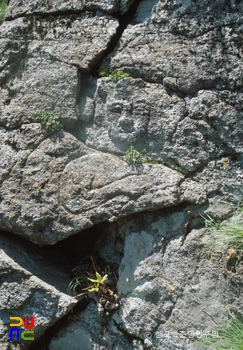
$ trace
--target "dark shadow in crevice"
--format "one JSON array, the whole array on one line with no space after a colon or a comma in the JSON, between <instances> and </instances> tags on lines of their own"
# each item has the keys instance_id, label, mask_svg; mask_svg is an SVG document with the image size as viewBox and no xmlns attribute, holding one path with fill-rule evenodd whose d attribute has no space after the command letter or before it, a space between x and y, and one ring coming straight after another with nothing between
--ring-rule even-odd
<instances>
[{"instance_id":1,"label":"dark shadow in crevice","mask_svg":"<svg viewBox=\"0 0 243 350\"><path fill-rule=\"evenodd\" d=\"M100 232L104 226L104 224L98 224L90 228L82 231L63 240L53 245L48 245L40 247L29 241L25 238L20 237L12 233L1 231L0 234L0 248L16 263L41 280L54 287L61 292L67 294L68 285L71 279L71 269L76 265L78 265L79 261L94 252L97 240Z\"/></svg>"},{"instance_id":2,"label":"dark shadow in crevice","mask_svg":"<svg viewBox=\"0 0 243 350\"><path fill-rule=\"evenodd\" d=\"M116 33L112 38L109 43L106 50L103 53L100 58L92 68L90 72L90 73L93 77L98 78L99 76L99 70L102 63L107 56L114 51L115 47L118 45L119 41L122 36L123 33L129 24L135 24L134 19L135 21L135 17L139 4L143 1L139 0L135 0L128 10L125 14L122 14L118 12L112 15L119 20L119 25L118 29Z\"/></svg>"}]
</instances>

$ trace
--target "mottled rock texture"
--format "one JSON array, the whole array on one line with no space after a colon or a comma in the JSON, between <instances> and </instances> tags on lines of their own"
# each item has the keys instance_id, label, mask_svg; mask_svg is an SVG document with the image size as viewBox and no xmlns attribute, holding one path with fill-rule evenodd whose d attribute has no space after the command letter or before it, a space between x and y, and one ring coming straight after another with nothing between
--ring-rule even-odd
<instances>
[{"instance_id":1,"label":"mottled rock texture","mask_svg":"<svg viewBox=\"0 0 243 350\"><path fill-rule=\"evenodd\" d=\"M78 0L56 0L47 1L43 0L39 1L36 0L32 1L28 1L14 0L10 2L10 6L6 12L6 19L10 19L14 18L18 16L22 16L36 14L49 14L64 13L64 14L81 11L91 10L93 11L98 10L108 12L115 12L118 8L119 4L119 0L103 0L105 1L93 0L89 1L85 0L78 1Z\"/></svg>"},{"instance_id":2,"label":"mottled rock texture","mask_svg":"<svg viewBox=\"0 0 243 350\"><path fill-rule=\"evenodd\" d=\"M0 228L40 245L54 244L82 231L85 238L86 229L107 223L107 229L96 243L96 248L106 261L120 267L118 289L121 296L121 308L107 322L101 321L93 306L81 318L83 323L79 330L72 325L71 330L79 337L86 333L86 346L88 350L93 342L97 349L113 348L123 349L197 349L188 335L184 338L181 334L190 330L214 330L206 313L210 308L213 316L221 317L221 324L227 317L226 303L233 312L242 313L242 256L238 253L238 270L229 269L225 261L227 245L220 247L221 251L209 260L205 258L209 248L198 249L204 232L201 228L206 213L214 220L224 220L243 199L243 75L242 71L243 5L239 0L178 0L30 1L10 0L5 19L0 29ZM31 271L17 253L12 254L10 247L16 243L8 241L5 234L0 235L0 249L3 272L1 276L3 345L7 349L16 346L7 342L6 324L11 310L34 313L35 309L41 320L36 329L37 338L69 310L68 297L57 273L46 275L41 272L45 268L39 261ZM60 117L64 129L57 132L45 129L36 119L37 111L52 112ZM147 162L139 164L128 164L123 157L130 146L141 152ZM62 332L52 343L53 350L68 341ZM90 329L92 318L97 322L96 333ZM81 239L75 248L80 249L85 246ZM121 78L126 72L128 77L116 80L117 71ZM107 324L110 332L103 331Z\"/></svg>"},{"instance_id":3,"label":"mottled rock texture","mask_svg":"<svg viewBox=\"0 0 243 350\"><path fill-rule=\"evenodd\" d=\"M119 13L119 3L110 1L98 2L25 2L10 1L5 21L1 26L0 34L1 48L1 145L2 163L0 192L2 209L0 216L1 228L26 236L34 242L40 244L53 243L101 221L114 221L119 217L135 212L178 204L183 201L198 203L206 201L207 193L202 184L187 179L183 185L183 176L163 165L179 171L188 176L206 166L210 161L228 157L234 168L240 168L240 155L242 151L241 60L239 42L241 35L241 4L229 5L218 2L205 5L190 2L158 1L138 3L137 12L118 40L119 21L114 17ZM59 115L64 126L64 132L54 134L43 129L35 121L37 110L52 111ZM129 73L131 77L117 81L108 77L98 78L90 75L105 54L111 51L114 37L118 45L104 61L103 67L109 72L119 69ZM139 151L146 149L146 158L159 164L134 167L127 165L121 157L132 144ZM120 5L129 7L130 1Z\"/></svg>"},{"instance_id":4,"label":"mottled rock texture","mask_svg":"<svg viewBox=\"0 0 243 350\"><path fill-rule=\"evenodd\" d=\"M202 346L198 341L201 335L210 337L217 336L218 327L227 325L230 310L240 315L243 310L243 302L241 292L243 277L243 254L238 249L236 259L228 260L227 255L228 244L217 236L217 244L213 243L218 230L212 227L207 230L203 229L188 229L200 211L206 215L205 211L216 217L216 212L221 213L221 219L230 212L229 206L215 204L206 210L205 205L199 209L191 206L180 207L132 216L120 220L102 231L97 243L101 256L111 262L119 264L119 272L118 289L120 297L120 309L110 317L99 317L93 303L89 305L86 311L72 321L70 325L59 331L50 344L50 350L65 350L68 344L72 344L72 337L75 337L74 348L80 340L84 349L91 349L95 346L99 349L156 349L190 350L209 349ZM230 220L222 222L221 227L234 224L243 224L243 214L235 212ZM116 342L114 345L114 331L117 327ZM129 340L123 337L129 334Z\"/></svg>"},{"instance_id":5,"label":"mottled rock texture","mask_svg":"<svg viewBox=\"0 0 243 350\"><path fill-rule=\"evenodd\" d=\"M7 233L1 233L0 266L0 276L1 280L0 291L0 342L2 350L16 349L17 344L22 342L13 343L9 341L10 323L17 323L17 321L10 322L10 316L18 316L22 318L25 316L34 316L34 338L37 339L52 325L69 312L77 302L75 299L65 294L68 282L68 276L58 266L53 263L43 254L30 244L21 242L12 236L9 237ZM22 341L24 344L24 349L28 349L31 345L32 341Z\"/></svg>"}]
</instances>

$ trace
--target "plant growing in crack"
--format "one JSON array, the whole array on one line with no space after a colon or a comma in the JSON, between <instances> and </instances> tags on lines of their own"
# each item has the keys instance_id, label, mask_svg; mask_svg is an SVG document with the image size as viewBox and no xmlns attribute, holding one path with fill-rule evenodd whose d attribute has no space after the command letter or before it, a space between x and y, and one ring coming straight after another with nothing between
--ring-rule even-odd
<instances>
[{"instance_id":1,"label":"plant growing in crack","mask_svg":"<svg viewBox=\"0 0 243 350\"><path fill-rule=\"evenodd\" d=\"M124 160L129 164L138 164L145 163L147 162L145 158L143 156L142 158L142 153L146 152L145 151L145 149L144 149L141 151L140 152L133 147L135 146L131 146L126 152L124 156Z\"/></svg>"},{"instance_id":2,"label":"plant growing in crack","mask_svg":"<svg viewBox=\"0 0 243 350\"><path fill-rule=\"evenodd\" d=\"M95 292L99 292L101 286L105 286L105 281L108 280L108 276L107 274L103 276L101 275L96 271L96 276L92 276L95 278L89 278L88 275L83 275L73 278L71 282L69 283L68 290L69 292L73 290L75 291L76 288L84 282L87 283L88 281L93 282L87 287L82 289L84 292L78 295L77 296L77 297L85 294Z\"/></svg>"},{"instance_id":3,"label":"plant growing in crack","mask_svg":"<svg viewBox=\"0 0 243 350\"><path fill-rule=\"evenodd\" d=\"M176 165L172 165L171 168L172 169L182 173L183 172L182 168Z\"/></svg>"},{"instance_id":4,"label":"plant growing in crack","mask_svg":"<svg viewBox=\"0 0 243 350\"><path fill-rule=\"evenodd\" d=\"M97 292L99 291L101 287L105 285L105 281L108 280L108 276L107 274L103 276L96 272L96 279L90 278L88 278L86 279L93 283L92 284L92 285L87 288L86 288L88 292Z\"/></svg>"},{"instance_id":5,"label":"plant growing in crack","mask_svg":"<svg viewBox=\"0 0 243 350\"><path fill-rule=\"evenodd\" d=\"M220 227L220 223L221 224L219 220L216 221L208 214L206 212L204 216L200 214L200 215L204 221L205 228L208 229L213 227L217 229L221 228Z\"/></svg>"},{"instance_id":6,"label":"plant growing in crack","mask_svg":"<svg viewBox=\"0 0 243 350\"><path fill-rule=\"evenodd\" d=\"M102 68L99 72L99 76L102 77L108 77L114 80L118 81L125 78L129 77L129 74L124 72L125 71L120 70L110 73L107 72L103 69Z\"/></svg>"},{"instance_id":7,"label":"plant growing in crack","mask_svg":"<svg viewBox=\"0 0 243 350\"><path fill-rule=\"evenodd\" d=\"M202 246L210 247L204 256L208 259L211 258L214 253L221 254L224 250L225 258L225 265L226 269L235 272L239 272L241 269L241 265L243 249L243 222L241 221L236 223L215 221L212 217L206 214L208 216L202 216L204 220L205 224L205 231L206 235L203 236L202 241Z\"/></svg>"},{"instance_id":8,"label":"plant growing in crack","mask_svg":"<svg viewBox=\"0 0 243 350\"><path fill-rule=\"evenodd\" d=\"M91 256L92 265L89 270L94 270L96 273L91 273L88 271L79 275L74 277L71 281L68 286L68 292L75 291L82 291L74 297L79 297L85 295L87 295L96 300L98 305L99 309L103 310L107 315L110 312L119 308L119 298L116 292L117 284L117 280L114 273L106 272L99 273L92 257ZM110 277L113 275L115 278Z\"/></svg>"},{"instance_id":9,"label":"plant growing in crack","mask_svg":"<svg viewBox=\"0 0 243 350\"><path fill-rule=\"evenodd\" d=\"M63 125L61 121L59 116L50 111L37 111L35 120L41 124L42 128L43 128L50 131L58 131L62 129L63 129Z\"/></svg>"}]
</instances>

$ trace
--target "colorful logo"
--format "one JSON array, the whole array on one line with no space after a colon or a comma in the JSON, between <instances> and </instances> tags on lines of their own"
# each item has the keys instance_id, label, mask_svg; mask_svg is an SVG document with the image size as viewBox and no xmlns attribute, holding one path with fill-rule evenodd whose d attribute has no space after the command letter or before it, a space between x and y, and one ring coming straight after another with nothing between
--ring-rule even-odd
<instances>
[{"instance_id":1,"label":"colorful logo","mask_svg":"<svg viewBox=\"0 0 243 350\"><path fill-rule=\"evenodd\" d=\"M34 316L28 317L26 316L22 319L21 317L15 316L11 316L10 319L10 324L9 337L10 341L14 341L25 340L30 341L34 340L34 330L32 330L34 327ZM25 330L17 328L22 326L23 324L25 329Z\"/></svg>"}]
</instances>

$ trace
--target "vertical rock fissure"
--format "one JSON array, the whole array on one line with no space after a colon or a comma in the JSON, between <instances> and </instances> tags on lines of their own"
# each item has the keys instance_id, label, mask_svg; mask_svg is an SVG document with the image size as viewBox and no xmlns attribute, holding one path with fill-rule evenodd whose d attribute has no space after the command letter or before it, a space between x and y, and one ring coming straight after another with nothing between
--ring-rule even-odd
<instances>
[{"instance_id":1,"label":"vertical rock fissure","mask_svg":"<svg viewBox=\"0 0 243 350\"><path fill-rule=\"evenodd\" d=\"M132 23L138 7L142 0L135 0L126 13L122 14L118 12L112 15L119 20L119 26L116 33L110 41L106 49L99 60L92 68L90 72L91 75L95 77L99 77L98 72L102 63L107 56L114 51L115 47L117 46L122 35L128 25Z\"/></svg>"}]
</instances>

